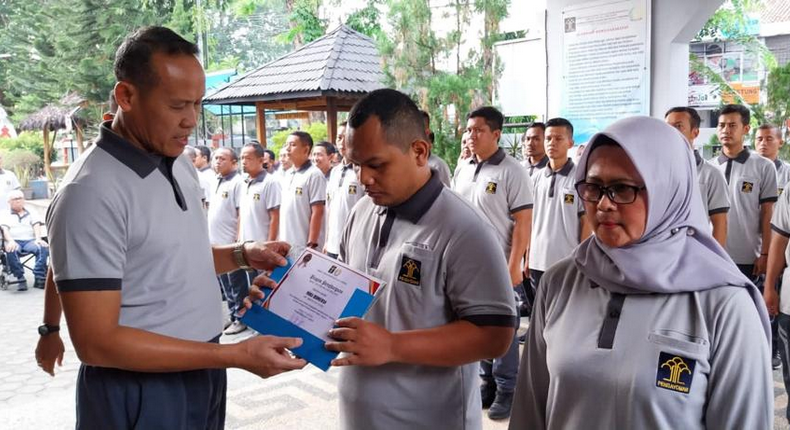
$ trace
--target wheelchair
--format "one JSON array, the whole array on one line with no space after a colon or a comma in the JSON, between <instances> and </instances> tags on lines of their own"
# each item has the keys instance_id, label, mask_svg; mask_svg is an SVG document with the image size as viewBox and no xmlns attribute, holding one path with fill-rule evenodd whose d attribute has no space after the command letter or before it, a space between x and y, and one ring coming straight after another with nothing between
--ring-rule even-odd
<instances>
[{"instance_id":1,"label":"wheelchair","mask_svg":"<svg viewBox=\"0 0 790 430\"><path fill-rule=\"evenodd\" d=\"M5 251L5 237L0 230L0 290L7 290L11 286L15 286L22 283L26 283L26 281L11 281L12 275L8 258L8 252ZM35 254L29 253L20 253L19 258L24 270L32 272L35 264Z\"/></svg>"}]
</instances>

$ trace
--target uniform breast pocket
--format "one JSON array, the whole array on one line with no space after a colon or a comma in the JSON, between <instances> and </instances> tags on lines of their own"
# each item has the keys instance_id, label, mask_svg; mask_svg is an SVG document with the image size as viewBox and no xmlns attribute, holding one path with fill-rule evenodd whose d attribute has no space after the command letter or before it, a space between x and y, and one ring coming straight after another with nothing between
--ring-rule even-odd
<instances>
[{"instance_id":1,"label":"uniform breast pocket","mask_svg":"<svg viewBox=\"0 0 790 430\"><path fill-rule=\"evenodd\" d=\"M396 260L397 268L396 283L410 289L417 290L422 290L427 285L431 283L435 277L435 258L431 249L427 245L411 243L404 243L401 247L401 251Z\"/></svg>"},{"instance_id":2,"label":"uniform breast pocket","mask_svg":"<svg viewBox=\"0 0 790 430\"><path fill-rule=\"evenodd\" d=\"M575 190L571 188L565 188L560 191L560 197L562 198L563 208L574 208L574 212L579 203L578 198Z\"/></svg>"},{"instance_id":3,"label":"uniform breast pocket","mask_svg":"<svg viewBox=\"0 0 790 430\"><path fill-rule=\"evenodd\" d=\"M483 177L480 179L478 179L479 195L483 197L490 196L494 196L503 193L504 189L503 185L501 178L497 177Z\"/></svg>"},{"instance_id":4,"label":"uniform breast pocket","mask_svg":"<svg viewBox=\"0 0 790 430\"><path fill-rule=\"evenodd\" d=\"M648 340L655 346L648 358L650 367L654 367L655 371L645 376L656 389L670 396L687 396L693 393L704 393L707 388L707 376L710 370L709 355L709 342L705 339L673 330L655 330L648 334ZM704 397L695 395L695 401L700 401Z\"/></svg>"},{"instance_id":5,"label":"uniform breast pocket","mask_svg":"<svg viewBox=\"0 0 790 430\"><path fill-rule=\"evenodd\" d=\"M738 192L742 195L755 198L755 199L759 198L760 191L759 186L759 182L756 177L742 177L737 184L738 188Z\"/></svg>"}]
</instances>

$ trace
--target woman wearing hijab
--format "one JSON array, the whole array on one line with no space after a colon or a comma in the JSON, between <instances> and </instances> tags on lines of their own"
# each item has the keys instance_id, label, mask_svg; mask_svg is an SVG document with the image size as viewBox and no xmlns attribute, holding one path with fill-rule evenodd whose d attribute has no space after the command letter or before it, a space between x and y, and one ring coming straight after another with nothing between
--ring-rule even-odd
<instances>
[{"instance_id":1,"label":"woman wearing hijab","mask_svg":"<svg viewBox=\"0 0 790 430\"><path fill-rule=\"evenodd\" d=\"M743 276L718 243L710 236L696 181L694 159L681 134L658 119L635 117L618 121L592 138L576 169L577 189L596 234L577 247L573 256L548 269L540 284L523 354L509 429L515 430L602 428L608 429L705 428L771 429L773 424L773 385L771 377L768 318L762 298L753 284Z\"/></svg>"}]
</instances>

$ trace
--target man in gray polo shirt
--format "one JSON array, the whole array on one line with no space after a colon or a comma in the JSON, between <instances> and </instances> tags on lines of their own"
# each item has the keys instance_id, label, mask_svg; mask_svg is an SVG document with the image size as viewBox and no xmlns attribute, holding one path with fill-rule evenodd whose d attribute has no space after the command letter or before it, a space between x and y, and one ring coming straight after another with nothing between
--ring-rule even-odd
<instances>
[{"instance_id":1,"label":"man in gray polo shirt","mask_svg":"<svg viewBox=\"0 0 790 430\"><path fill-rule=\"evenodd\" d=\"M239 367L264 377L304 366L306 362L290 358L284 349L299 346L301 340L257 337L233 345L218 345L222 319L215 275L248 266L269 270L283 263L288 244L239 244L211 247L201 203L201 191L193 165L181 154L196 124L205 86L205 76L196 55L197 47L164 27L147 27L127 36L115 56L115 93L119 108L113 121L102 124L96 144L72 164L50 206L47 217L53 272L72 342L82 363L77 382L77 429L176 428L220 429L224 427L226 379L224 368ZM60 327L44 325L38 331L44 337Z\"/></svg>"},{"instance_id":2,"label":"man in gray polo shirt","mask_svg":"<svg viewBox=\"0 0 790 430\"><path fill-rule=\"evenodd\" d=\"M451 187L451 182L450 169L446 162L441 158L432 153L431 152L428 162L430 168L438 173L440 181L446 186ZM423 122L425 129L426 136L428 136L431 149L433 146L433 133L430 127L430 115L425 111L421 111L423 118Z\"/></svg>"},{"instance_id":3,"label":"man in gray polo shirt","mask_svg":"<svg viewBox=\"0 0 790 430\"><path fill-rule=\"evenodd\" d=\"M529 176L534 180L537 173L543 169L547 165L549 160L546 154L544 141L545 137L545 124L541 122L533 122L528 128L521 139L522 145L522 152L523 158L522 165L528 169Z\"/></svg>"},{"instance_id":4,"label":"man in gray polo shirt","mask_svg":"<svg viewBox=\"0 0 790 430\"><path fill-rule=\"evenodd\" d=\"M543 273L554 264L570 255L575 247L592 233L584 212L583 204L575 188L575 164L568 156L568 151L573 145L573 125L565 118L553 118L546 123L545 142L548 164L534 176L534 187L535 204L533 212L532 233L529 251L529 271L531 288L536 292Z\"/></svg>"},{"instance_id":5,"label":"man in gray polo shirt","mask_svg":"<svg viewBox=\"0 0 790 430\"><path fill-rule=\"evenodd\" d=\"M499 255L507 261L510 275L510 286L521 296L525 295L515 290L523 288L522 263L526 250L529 246L533 203L532 185L526 170L514 158L507 155L498 145L504 119L503 115L493 107L482 107L470 113L467 117L466 131L470 148L475 155L464 163L453 180L452 188L483 213L496 230L502 250ZM509 417L518 369L518 342L514 341L507 353L499 358L481 363L481 375L483 382L481 389L483 407L489 407L488 416L493 419L503 419Z\"/></svg>"},{"instance_id":6,"label":"man in gray polo shirt","mask_svg":"<svg viewBox=\"0 0 790 430\"><path fill-rule=\"evenodd\" d=\"M276 240L279 226L280 184L265 170L265 150L260 144L251 143L244 146L241 152L242 169L247 175L244 181L243 194L240 199L239 214L239 237L240 241ZM246 297L247 293L241 298Z\"/></svg>"},{"instance_id":7,"label":"man in gray polo shirt","mask_svg":"<svg viewBox=\"0 0 790 430\"><path fill-rule=\"evenodd\" d=\"M315 249L323 244L324 215L326 192L326 180L324 174L309 161L313 143L312 137L307 132L297 131L288 136L286 143L289 158L293 165L285 174L281 183L282 190L281 197L281 214L284 222L280 223L279 239L294 245L305 246Z\"/></svg>"},{"instance_id":8,"label":"man in gray polo shirt","mask_svg":"<svg viewBox=\"0 0 790 430\"><path fill-rule=\"evenodd\" d=\"M221 147L214 151L213 158L213 168L217 173L208 214L209 238L212 245L225 245L235 243L239 238L239 207L244 191L244 180L238 172L238 156L231 148ZM219 275L219 282L227 302L230 326L225 328L225 334L230 335L237 334L248 328L235 316L243 304L243 299L248 295L249 281L247 273L242 269Z\"/></svg>"},{"instance_id":9,"label":"man in gray polo shirt","mask_svg":"<svg viewBox=\"0 0 790 430\"><path fill-rule=\"evenodd\" d=\"M697 166L697 174L702 200L712 227L712 236L725 248L727 240L727 217L730 207L728 186L723 174L709 163L704 162L698 151L694 147L694 142L699 134L701 118L695 109L688 107L673 107L665 115L665 122L674 127L685 137L694 152Z\"/></svg>"},{"instance_id":10,"label":"man in gray polo shirt","mask_svg":"<svg viewBox=\"0 0 790 430\"><path fill-rule=\"evenodd\" d=\"M756 143L755 148L758 154L772 161L776 169L777 182L778 188L778 195L781 195L784 189L790 181L790 164L778 158L780 148L782 147L783 143L781 130L776 126L772 124L763 124L758 127L755 136Z\"/></svg>"},{"instance_id":11,"label":"man in gray polo shirt","mask_svg":"<svg viewBox=\"0 0 790 430\"><path fill-rule=\"evenodd\" d=\"M359 167L359 177L368 194L353 208L341 243L340 258L353 267L385 281L387 285L376 292L377 298L364 319L341 319L329 335L343 342L327 342L327 349L348 353L333 361L334 366L348 366L341 371L339 384L341 429L456 429L479 430L482 426L476 362L481 359L500 355L507 350L515 331L515 306L505 263L493 229L471 205L443 185L428 167L429 144L421 126L419 109L406 95L393 90L384 89L372 92L356 104L350 113L347 140L349 159Z\"/></svg>"},{"instance_id":12,"label":"man in gray polo shirt","mask_svg":"<svg viewBox=\"0 0 790 430\"><path fill-rule=\"evenodd\" d=\"M765 273L770 237L770 222L774 203L777 199L777 186L775 168L769 160L751 153L744 145L744 139L749 131L750 112L746 107L739 105L727 105L720 111L717 130L718 137L723 146L721 155L708 161L722 173L728 183L731 207L728 216L727 241L726 249L729 255L747 277L755 280ZM759 289L763 282L757 282Z\"/></svg>"},{"instance_id":13,"label":"man in gray polo shirt","mask_svg":"<svg viewBox=\"0 0 790 430\"><path fill-rule=\"evenodd\" d=\"M327 211L326 242L324 248L325 253L334 258L338 257L340 250L340 243L346 222L351 210L364 194L364 189L359 182L353 166L347 157L347 151L345 143L345 132L348 124L344 122L339 127L336 142L337 148L342 157L341 163L332 169L327 186Z\"/></svg>"}]
</instances>

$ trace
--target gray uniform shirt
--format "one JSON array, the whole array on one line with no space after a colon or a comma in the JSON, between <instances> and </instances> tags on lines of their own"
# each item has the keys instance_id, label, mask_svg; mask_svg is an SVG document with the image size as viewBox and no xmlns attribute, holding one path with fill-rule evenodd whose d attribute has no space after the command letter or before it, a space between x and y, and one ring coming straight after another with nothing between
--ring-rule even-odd
<instances>
[{"instance_id":1,"label":"gray uniform shirt","mask_svg":"<svg viewBox=\"0 0 790 430\"><path fill-rule=\"evenodd\" d=\"M431 154L428 159L428 164L432 171L436 171L442 184L448 187L452 186L451 185L451 178L449 166L447 164L444 160L434 154Z\"/></svg>"},{"instance_id":2,"label":"gray uniform shirt","mask_svg":"<svg viewBox=\"0 0 790 430\"><path fill-rule=\"evenodd\" d=\"M332 168L327 186L326 242L325 247L327 252L333 254L339 254L340 244L345 225L351 210L354 206L364 195L364 190L357 178L356 172L351 164L342 164Z\"/></svg>"},{"instance_id":3,"label":"gray uniform shirt","mask_svg":"<svg viewBox=\"0 0 790 430\"><path fill-rule=\"evenodd\" d=\"M216 173L210 167L206 166L202 170L198 170L198 176L201 188L204 192L204 196L206 203L210 203L215 184L217 180Z\"/></svg>"},{"instance_id":4,"label":"gray uniform shirt","mask_svg":"<svg viewBox=\"0 0 790 430\"><path fill-rule=\"evenodd\" d=\"M569 256L574 248L579 244L580 228L580 218L584 213L584 207L575 189L575 175L576 165L569 158L567 162L559 171L554 172L548 164L535 177L535 204L533 209L532 226L532 235L529 252L529 269L544 271L560 260Z\"/></svg>"},{"instance_id":5,"label":"gray uniform shirt","mask_svg":"<svg viewBox=\"0 0 790 430\"><path fill-rule=\"evenodd\" d=\"M777 181L778 189L778 195L781 195L789 182L790 182L790 164L778 159L773 161L776 168Z\"/></svg>"},{"instance_id":6,"label":"gray uniform shirt","mask_svg":"<svg viewBox=\"0 0 790 430\"><path fill-rule=\"evenodd\" d=\"M769 346L755 306L747 290L741 287L725 287L690 293L620 295L592 285L569 258L550 268L541 281L522 357L510 425L510 430L573 429L771 429L773 418L773 386Z\"/></svg>"},{"instance_id":7,"label":"gray uniform shirt","mask_svg":"<svg viewBox=\"0 0 790 430\"><path fill-rule=\"evenodd\" d=\"M224 245L233 243L238 240L239 224L239 219L238 210L244 190L244 180L238 172L234 171L226 176L216 178L213 185L214 189L208 211L209 238L212 244L217 245Z\"/></svg>"},{"instance_id":8,"label":"gray uniform shirt","mask_svg":"<svg viewBox=\"0 0 790 430\"><path fill-rule=\"evenodd\" d=\"M729 211L730 207L727 184L723 174L710 164L705 162L696 150L694 152L697 166L698 180L704 207L709 216L719 213L725 213Z\"/></svg>"},{"instance_id":9,"label":"gray uniform shirt","mask_svg":"<svg viewBox=\"0 0 790 430\"><path fill-rule=\"evenodd\" d=\"M549 157L544 155L542 159L535 164L531 164L528 159L520 161L522 165L526 168L530 177L534 180L537 174L542 171L549 162Z\"/></svg>"},{"instance_id":10,"label":"gray uniform shirt","mask_svg":"<svg viewBox=\"0 0 790 430\"><path fill-rule=\"evenodd\" d=\"M489 159L478 163L477 158L472 157L464 163L453 180L453 190L460 194L486 215L487 218L494 227L504 250L505 258L509 257L512 244L512 236L515 223L512 214L525 209L531 209L533 205L533 198L532 185L526 171L514 158L507 155L500 147Z\"/></svg>"},{"instance_id":11,"label":"gray uniform shirt","mask_svg":"<svg viewBox=\"0 0 790 430\"><path fill-rule=\"evenodd\" d=\"M268 241L271 219L268 211L280 208L280 184L273 176L264 170L254 178L247 178L242 186L243 194L240 200L239 215L240 230L239 235L240 240L245 241L251 240L262 241Z\"/></svg>"},{"instance_id":12,"label":"gray uniform shirt","mask_svg":"<svg viewBox=\"0 0 790 430\"><path fill-rule=\"evenodd\" d=\"M790 238L790 193L786 194L782 193L775 205L771 221L771 227L773 231L787 238ZM780 292L780 312L786 315L790 315L790 287L785 288L783 287ZM784 270L782 277L782 286L786 285L790 286L790 270ZM784 249L786 265L790 266L790 245Z\"/></svg>"},{"instance_id":13,"label":"gray uniform shirt","mask_svg":"<svg viewBox=\"0 0 790 430\"><path fill-rule=\"evenodd\" d=\"M324 174L308 161L298 169L293 167L287 171L281 181L282 185L279 236L279 240L285 241L293 245L305 246L308 240L310 220L312 212L312 206L325 203L326 193L326 180ZM321 233L318 240L319 248L323 245L324 224L322 219Z\"/></svg>"},{"instance_id":14,"label":"gray uniform shirt","mask_svg":"<svg viewBox=\"0 0 790 430\"><path fill-rule=\"evenodd\" d=\"M394 332L437 327L462 319L481 326L512 326L515 322L515 305L508 272L493 230L467 201L443 186L434 173L431 180L403 204L389 209L377 206L367 197L360 200L352 211L341 244L340 258L355 268L385 281L387 285L377 292L377 298L365 318ZM384 429L434 430L441 429L482 429L477 361L456 367L440 367L392 363L376 367L355 366L342 368L339 383L341 428L367 430Z\"/></svg>"},{"instance_id":15,"label":"gray uniform shirt","mask_svg":"<svg viewBox=\"0 0 790 430\"><path fill-rule=\"evenodd\" d=\"M760 205L767 202L773 202L777 200L777 187L775 166L768 159L752 153L746 148L732 160L723 155L708 161L723 174L728 184L731 206L728 215L727 243L726 250L735 263L741 265L752 265L761 253L762 238L760 228Z\"/></svg>"},{"instance_id":16,"label":"gray uniform shirt","mask_svg":"<svg viewBox=\"0 0 790 430\"><path fill-rule=\"evenodd\" d=\"M222 310L205 216L202 207L202 193L194 167L185 155L176 159L152 156L136 148L109 129L109 122L101 126L99 140L71 166L49 209L47 216L52 268L57 286L61 292L76 291L121 290L119 324L177 338L206 342L217 336L222 331Z\"/></svg>"}]
</instances>

